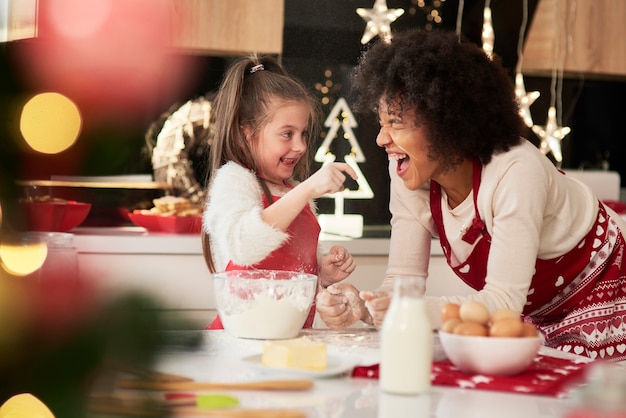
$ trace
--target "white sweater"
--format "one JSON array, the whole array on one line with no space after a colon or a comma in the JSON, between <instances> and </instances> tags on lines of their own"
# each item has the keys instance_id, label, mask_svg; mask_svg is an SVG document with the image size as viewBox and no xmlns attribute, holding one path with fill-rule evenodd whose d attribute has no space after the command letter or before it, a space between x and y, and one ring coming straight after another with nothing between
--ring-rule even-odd
<instances>
[{"instance_id":1,"label":"white sweater","mask_svg":"<svg viewBox=\"0 0 626 418\"><path fill-rule=\"evenodd\" d=\"M242 266L250 266L260 262L289 239L289 234L265 222L261 217L261 213L264 208L263 201L263 191L256 175L251 171L234 162L228 162L218 169L211 181L208 192L208 202L203 217L203 227L210 237L212 254L215 263L216 271L224 271L229 261ZM286 190L279 190L270 185L272 196L282 196ZM310 202L310 207L314 214L316 209L314 202ZM296 181L289 181L292 186L298 185ZM318 248L318 260L321 255Z\"/></svg>"},{"instance_id":2,"label":"white sweater","mask_svg":"<svg viewBox=\"0 0 626 418\"><path fill-rule=\"evenodd\" d=\"M588 233L597 216L598 202L591 189L579 181L562 174L532 143L525 141L522 145L515 147L508 152L495 155L490 163L483 167L482 176L478 197L478 210L492 239L487 269L486 285L483 290L467 298L451 296L442 298L426 297L431 321L435 327L440 325L440 311L443 304L449 302L461 303L468 299L480 300L492 311L499 307L509 307L522 312L537 258L552 259L569 251ZM395 172L395 161L390 163L391 189L390 203L392 232L387 276L406 274L428 276L431 238L438 235L431 215L427 188L412 191L407 189ZM449 210L446 195L442 192L442 212L446 235L453 251L452 264L457 265L466 259L473 247L460 239L460 230L474 218L473 192L461 205ZM622 231L626 231L626 223L611 210L607 209ZM438 280L433 276L428 280Z\"/></svg>"},{"instance_id":3,"label":"white sweater","mask_svg":"<svg viewBox=\"0 0 626 418\"><path fill-rule=\"evenodd\" d=\"M217 170L211 181L208 193L208 202L203 217L203 227L210 237L214 262L217 271L223 271L231 260L236 264L244 266L253 265L263 260L275 249L281 246L288 238L287 233L264 222L261 216L261 212L264 208L262 199L263 191L254 173L233 162L228 162Z\"/></svg>"}]
</instances>

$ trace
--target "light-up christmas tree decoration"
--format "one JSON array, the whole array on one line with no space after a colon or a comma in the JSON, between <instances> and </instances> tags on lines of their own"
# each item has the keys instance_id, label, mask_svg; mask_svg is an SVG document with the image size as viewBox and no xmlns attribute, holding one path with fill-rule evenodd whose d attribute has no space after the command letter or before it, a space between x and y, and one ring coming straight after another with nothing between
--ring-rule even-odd
<instances>
[{"instance_id":1,"label":"light-up christmas tree decoration","mask_svg":"<svg viewBox=\"0 0 626 418\"><path fill-rule=\"evenodd\" d=\"M333 141L340 138L350 141L350 153L343 156L344 161L354 169L358 177L357 181L358 189L352 190L347 188L343 191L322 196L335 199L335 210L333 215L321 214L317 217L323 232L331 233L358 238L362 236L363 226L363 216L355 214L344 214L344 199L372 199L374 194L367 180L360 169L358 164L366 161L365 157L353 132L353 128L358 126L354 117L347 103L344 98L339 98L332 109L325 121L324 126L329 128L323 142L315 154L315 160L325 165L336 161L337 157L331 151L330 146ZM343 136L339 135L340 130L344 131Z\"/></svg>"}]
</instances>

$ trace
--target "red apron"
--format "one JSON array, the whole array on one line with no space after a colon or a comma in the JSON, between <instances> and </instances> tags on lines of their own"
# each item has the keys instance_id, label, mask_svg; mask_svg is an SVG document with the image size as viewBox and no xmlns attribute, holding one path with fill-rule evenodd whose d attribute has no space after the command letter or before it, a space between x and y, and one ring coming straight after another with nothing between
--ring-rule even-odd
<instances>
[{"instance_id":1,"label":"red apron","mask_svg":"<svg viewBox=\"0 0 626 418\"><path fill-rule=\"evenodd\" d=\"M622 233L600 202L597 220L588 234L569 252L554 259L537 259L523 314L527 320L535 324L542 331L547 346L589 357L617 361L626 360L626 265L622 260L626 247ZM481 290L485 284L491 238L478 212L477 201L482 165L475 162L473 172L473 195L475 215L472 225L462 238L466 243L477 243L467 259L456 267L451 264L451 248L446 236L443 222L441 204L441 187L431 180L430 202L432 215L440 237L440 242L448 263L458 277L475 290Z\"/></svg>"},{"instance_id":2,"label":"red apron","mask_svg":"<svg viewBox=\"0 0 626 418\"><path fill-rule=\"evenodd\" d=\"M289 271L296 271L318 275L318 265L317 256L320 227L314 214L308 204L288 227L287 232L290 238L280 247L276 249L260 262L252 266L239 266L230 261L226 267L226 271L237 270L250 270L265 269ZM315 312L315 301L303 326L303 328L312 328ZM224 329L219 314L207 329ZM268 206L267 197L263 196L264 208ZM281 197L273 196L273 200L276 201Z\"/></svg>"}]
</instances>

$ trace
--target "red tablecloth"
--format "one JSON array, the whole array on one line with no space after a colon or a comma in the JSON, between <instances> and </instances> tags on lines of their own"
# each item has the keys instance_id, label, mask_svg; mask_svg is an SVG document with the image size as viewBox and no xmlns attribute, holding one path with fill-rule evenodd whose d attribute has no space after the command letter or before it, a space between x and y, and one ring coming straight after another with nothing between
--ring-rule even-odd
<instances>
[{"instance_id":1,"label":"red tablecloth","mask_svg":"<svg viewBox=\"0 0 626 418\"><path fill-rule=\"evenodd\" d=\"M447 360L434 362L432 368L431 380L433 385L453 386L462 388L501 391L560 397L566 394L569 388L583 381L585 369L591 362L582 360L578 361L551 357L539 354L531 366L522 373L512 376L491 376L476 374L468 374L459 370ZM352 377L379 378L379 364L368 366L360 366L355 368Z\"/></svg>"}]
</instances>

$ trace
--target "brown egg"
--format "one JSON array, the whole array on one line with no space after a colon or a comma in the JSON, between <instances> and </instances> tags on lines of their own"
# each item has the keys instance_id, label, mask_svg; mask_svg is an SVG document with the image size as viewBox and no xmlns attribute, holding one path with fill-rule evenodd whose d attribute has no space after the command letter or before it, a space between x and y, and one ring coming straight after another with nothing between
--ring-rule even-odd
<instances>
[{"instance_id":1,"label":"brown egg","mask_svg":"<svg viewBox=\"0 0 626 418\"><path fill-rule=\"evenodd\" d=\"M522 321L518 318L505 318L497 321L493 321L489 329L489 335L492 337L497 337L516 338L521 336L522 332Z\"/></svg>"},{"instance_id":2,"label":"brown egg","mask_svg":"<svg viewBox=\"0 0 626 418\"><path fill-rule=\"evenodd\" d=\"M450 333L454 333L454 328L462 322L459 318L452 318L447 320L442 324L441 329L444 332Z\"/></svg>"},{"instance_id":3,"label":"brown egg","mask_svg":"<svg viewBox=\"0 0 626 418\"><path fill-rule=\"evenodd\" d=\"M442 308L441 312L441 316L442 322L445 322L450 319L460 319L460 305L455 303L446 303Z\"/></svg>"},{"instance_id":4,"label":"brown egg","mask_svg":"<svg viewBox=\"0 0 626 418\"><path fill-rule=\"evenodd\" d=\"M482 324L474 322L462 322L455 327L453 333L458 335L477 336L488 336L488 331L487 327Z\"/></svg>"},{"instance_id":5,"label":"brown egg","mask_svg":"<svg viewBox=\"0 0 626 418\"><path fill-rule=\"evenodd\" d=\"M534 324L526 322L522 322L522 330L521 337L535 337L538 335L538 331Z\"/></svg>"},{"instance_id":6,"label":"brown egg","mask_svg":"<svg viewBox=\"0 0 626 418\"><path fill-rule=\"evenodd\" d=\"M492 323L497 321L501 319L509 318L521 320L521 318L520 314L516 311L512 309L506 308L495 310L491 316L491 321Z\"/></svg>"},{"instance_id":7,"label":"brown egg","mask_svg":"<svg viewBox=\"0 0 626 418\"><path fill-rule=\"evenodd\" d=\"M459 313L460 317L463 322L474 322L480 324L488 324L490 317L489 312L485 306L481 303L476 301L465 301L460 307Z\"/></svg>"}]
</instances>

